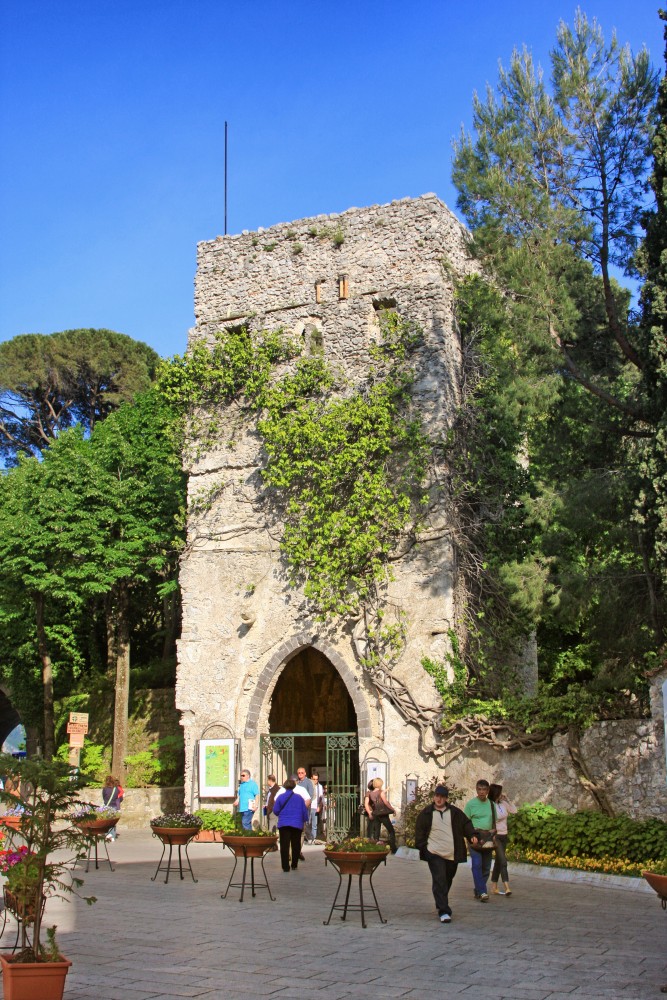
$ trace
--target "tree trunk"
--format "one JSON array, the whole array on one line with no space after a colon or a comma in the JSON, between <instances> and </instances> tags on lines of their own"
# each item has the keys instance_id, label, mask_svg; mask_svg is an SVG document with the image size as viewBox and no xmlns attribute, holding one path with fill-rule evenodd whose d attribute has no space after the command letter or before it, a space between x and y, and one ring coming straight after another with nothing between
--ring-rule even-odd
<instances>
[{"instance_id":1,"label":"tree trunk","mask_svg":"<svg viewBox=\"0 0 667 1000\"><path fill-rule=\"evenodd\" d=\"M44 625L44 594L37 593L32 595L35 612L38 649L42 665L44 735L44 745L43 750L44 756L48 761L54 756L55 748L54 699L52 663L50 658Z\"/></svg>"},{"instance_id":2,"label":"tree trunk","mask_svg":"<svg viewBox=\"0 0 667 1000\"><path fill-rule=\"evenodd\" d=\"M115 669L115 697L112 766L112 773L117 780L122 781L125 773L125 759L128 747L128 729L130 670L129 599L129 589L127 581L121 580L117 586L110 605L110 620L107 631L113 638L109 652L111 668L112 658Z\"/></svg>"},{"instance_id":3,"label":"tree trunk","mask_svg":"<svg viewBox=\"0 0 667 1000\"><path fill-rule=\"evenodd\" d=\"M174 655L178 613L178 595L175 591L163 597L163 612L164 634L162 657L163 663Z\"/></svg>"},{"instance_id":4,"label":"tree trunk","mask_svg":"<svg viewBox=\"0 0 667 1000\"><path fill-rule=\"evenodd\" d=\"M581 753L579 732L576 726L570 726L568 730L568 750L575 772L580 783L589 793L600 811L611 817L616 815L604 788L595 781Z\"/></svg>"}]
</instances>

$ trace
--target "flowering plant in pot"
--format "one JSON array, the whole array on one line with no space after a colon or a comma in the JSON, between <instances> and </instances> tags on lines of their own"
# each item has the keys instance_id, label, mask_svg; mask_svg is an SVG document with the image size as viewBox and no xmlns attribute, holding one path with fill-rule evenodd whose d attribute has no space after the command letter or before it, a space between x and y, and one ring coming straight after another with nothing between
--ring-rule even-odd
<instances>
[{"instance_id":1,"label":"flowering plant in pot","mask_svg":"<svg viewBox=\"0 0 667 1000\"><path fill-rule=\"evenodd\" d=\"M194 814L187 812L170 812L151 819L150 823L151 827L167 828L171 829L176 828L198 828L202 826L202 821L200 817Z\"/></svg>"},{"instance_id":2,"label":"flowering plant in pot","mask_svg":"<svg viewBox=\"0 0 667 1000\"><path fill-rule=\"evenodd\" d=\"M354 837L352 838L344 838L343 840L326 844L325 851L329 851L345 853L371 853L386 854L389 846L385 843L362 837Z\"/></svg>"},{"instance_id":3,"label":"flowering plant in pot","mask_svg":"<svg viewBox=\"0 0 667 1000\"><path fill-rule=\"evenodd\" d=\"M70 850L79 855L79 836L71 825L63 825L58 819L71 810L77 799L78 790L84 783L82 776L72 775L67 763L37 759L16 759L8 754L0 754L0 772L20 781L20 793L0 791L0 801L23 808L22 836L26 845L15 853L21 857L14 858L4 852L8 886L21 921L18 950L10 956L0 956L3 973L3 989L6 1000L20 996L38 996L44 1000L61 997L67 972L71 963L61 956L55 940L55 928L46 934L47 944L43 940L43 910L48 898L76 892L83 883L81 879L74 878L69 867L72 858L61 852ZM22 981L34 974L38 980L31 985ZM18 978L24 983L20 988L15 984ZM85 902L94 903L94 897L87 897Z\"/></svg>"}]
</instances>

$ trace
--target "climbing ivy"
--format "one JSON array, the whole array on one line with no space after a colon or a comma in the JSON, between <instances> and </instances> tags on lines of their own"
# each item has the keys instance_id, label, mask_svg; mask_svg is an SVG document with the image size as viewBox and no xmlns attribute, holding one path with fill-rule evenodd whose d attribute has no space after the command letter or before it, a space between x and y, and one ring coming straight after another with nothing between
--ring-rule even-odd
<instances>
[{"instance_id":1,"label":"climbing ivy","mask_svg":"<svg viewBox=\"0 0 667 1000\"><path fill-rule=\"evenodd\" d=\"M221 405L236 403L259 414L258 426L268 458L263 473L269 499L276 504L284 524L281 546L293 584L303 583L305 593L323 619L355 614L391 575L390 566L393 551L400 538L416 530L431 448L411 403L410 391L414 378L409 359L422 338L419 329L391 312L381 317L379 340L372 345L369 376L361 385L352 385L320 356L299 357L284 375L277 377L276 367L297 357L298 345L281 331L251 334L246 327L219 331L212 348L199 340L187 355L162 365L159 378L164 397L191 421L189 430L209 445L219 429L214 416Z\"/></svg>"}]
</instances>

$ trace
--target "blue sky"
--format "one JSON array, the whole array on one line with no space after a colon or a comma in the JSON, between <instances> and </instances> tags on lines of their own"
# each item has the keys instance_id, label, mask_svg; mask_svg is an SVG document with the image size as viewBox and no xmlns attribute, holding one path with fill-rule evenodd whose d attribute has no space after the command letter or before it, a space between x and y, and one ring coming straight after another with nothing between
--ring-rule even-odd
<instances>
[{"instance_id":1,"label":"blue sky","mask_svg":"<svg viewBox=\"0 0 667 1000\"><path fill-rule=\"evenodd\" d=\"M79 0L1 0L0 23L0 338L80 327L108 327L149 343L163 356L183 351L192 322L196 243L223 233L224 121L229 120L229 232L435 191L453 209L456 197L450 182L451 141L470 120L472 93L496 82L499 59L507 63L514 46L526 44L545 67L560 18L572 23L576 4L535 0L384 0L321 2L311 0L119 0L111 5ZM580 6L635 50L646 42L654 63L662 69L663 41L656 0L601 0Z\"/></svg>"}]
</instances>

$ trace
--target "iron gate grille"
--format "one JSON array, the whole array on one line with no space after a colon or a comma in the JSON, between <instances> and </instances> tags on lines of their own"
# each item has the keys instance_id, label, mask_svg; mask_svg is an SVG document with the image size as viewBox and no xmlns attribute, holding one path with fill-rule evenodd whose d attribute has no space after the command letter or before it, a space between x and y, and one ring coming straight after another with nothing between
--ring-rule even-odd
<instances>
[{"instance_id":1,"label":"iron gate grille","mask_svg":"<svg viewBox=\"0 0 667 1000\"><path fill-rule=\"evenodd\" d=\"M260 736L260 781L263 789L267 775L274 774L280 785L296 770L296 755L298 748L294 743L301 737L319 737L325 739L326 753L327 793L326 836L329 841L357 832L358 828L357 806L360 800L359 781L358 741L356 733L294 733L290 734L268 734Z\"/></svg>"}]
</instances>

